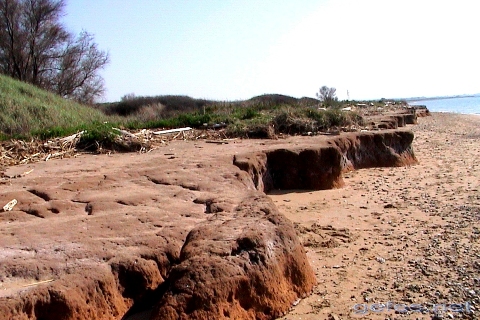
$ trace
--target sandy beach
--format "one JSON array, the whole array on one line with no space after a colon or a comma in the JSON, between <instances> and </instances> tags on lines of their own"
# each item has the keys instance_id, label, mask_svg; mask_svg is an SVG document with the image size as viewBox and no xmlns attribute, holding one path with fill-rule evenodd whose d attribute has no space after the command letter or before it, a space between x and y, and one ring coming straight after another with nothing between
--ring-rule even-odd
<instances>
[{"instance_id":1,"label":"sandy beach","mask_svg":"<svg viewBox=\"0 0 480 320\"><path fill-rule=\"evenodd\" d=\"M284 192L270 195L282 213L294 222L297 233L306 248L308 258L315 271L318 283L312 295L301 301L281 320L311 319L451 319L480 319L480 313L480 166L478 161L480 154L480 116L434 113L432 117L419 118L419 124L411 127L415 134L413 146L419 164L410 167L363 169L346 174L346 186L340 189L310 192L300 191Z\"/></svg>"},{"instance_id":2,"label":"sandy beach","mask_svg":"<svg viewBox=\"0 0 480 320\"><path fill-rule=\"evenodd\" d=\"M214 144L201 141L175 141L146 154L81 155L77 157L9 167L1 183L0 202L5 203L14 198L19 201L14 210L0 214L0 318L46 318L61 311L66 319L81 318L114 319L148 319L151 313L155 319L176 319L178 310L187 318L271 319L283 314L282 320L319 319L448 319L453 318L478 319L480 311L480 252L479 244L480 194L479 189L480 117L436 113L405 128L414 132L413 149L416 159L411 154L411 132L389 130L337 136L293 137L274 140L237 140ZM275 175L275 161L280 161L281 183L291 184L292 172L309 178L312 183L324 176L343 188L320 191L292 190L270 192L270 199L261 190L268 181L257 178L266 172L259 165L267 156L257 150L270 150L270 174ZM419 164L355 170L332 179L334 169L340 172L339 146L353 145L350 157L359 163L379 156L399 160L385 165ZM188 302L205 301L194 316ZM277 153L282 150L308 150L319 147L318 152ZM310 158L295 162L283 158L301 154ZM328 151L332 158L314 157ZM409 136L408 145L397 143ZM292 302L295 306L285 314Z\"/></svg>"}]
</instances>

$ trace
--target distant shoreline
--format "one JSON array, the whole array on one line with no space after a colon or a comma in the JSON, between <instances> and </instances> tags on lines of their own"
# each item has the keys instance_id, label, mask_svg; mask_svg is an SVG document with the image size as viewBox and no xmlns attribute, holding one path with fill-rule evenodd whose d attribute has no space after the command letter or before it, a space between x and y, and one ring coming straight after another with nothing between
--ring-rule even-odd
<instances>
[{"instance_id":1,"label":"distant shoreline","mask_svg":"<svg viewBox=\"0 0 480 320\"><path fill-rule=\"evenodd\" d=\"M453 96L433 97L424 97L412 98L408 98L404 99L405 101L410 102L428 101L433 100L443 100L450 99L469 98L473 98L480 97L480 95L478 94L473 94L471 95L467 95Z\"/></svg>"},{"instance_id":2,"label":"distant shoreline","mask_svg":"<svg viewBox=\"0 0 480 320\"><path fill-rule=\"evenodd\" d=\"M467 113L451 111L431 111L429 108L429 112L432 114L438 113L440 114L444 114L461 115L465 115L469 116L471 115L476 116L480 116L480 113Z\"/></svg>"},{"instance_id":3,"label":"distant shoreline","mask_svg":"<svg viewBox=\"0 0 480 320\"><path fill-rule=\"evenodd\" d=\"M412 106L424 105L428 108L430 112L448 112L464 114L480 114L480 96L476 94L471 96L448 97L440 97L428 99L416 100L412 100L406 102Z\"/></svg>"}]
</instances>

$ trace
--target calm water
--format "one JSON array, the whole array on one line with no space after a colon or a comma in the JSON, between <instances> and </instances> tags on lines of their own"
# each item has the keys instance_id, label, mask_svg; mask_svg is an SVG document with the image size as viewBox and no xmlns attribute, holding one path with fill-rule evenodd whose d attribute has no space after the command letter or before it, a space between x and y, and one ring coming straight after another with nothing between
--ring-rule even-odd
<instances>
[{"instance_id":1,"label":"calm water","mask_svg":"<svg viewBox=\"0 0 480 320\"><path fill-rule=\"evenodd\" d=\"M409 101L408 103L411 105L425 105L432 112L451 112L467 114L480 114L480 95L475 97L450 98L446 99L437 99L417 101Z\"/></svg>"}]
</instances>

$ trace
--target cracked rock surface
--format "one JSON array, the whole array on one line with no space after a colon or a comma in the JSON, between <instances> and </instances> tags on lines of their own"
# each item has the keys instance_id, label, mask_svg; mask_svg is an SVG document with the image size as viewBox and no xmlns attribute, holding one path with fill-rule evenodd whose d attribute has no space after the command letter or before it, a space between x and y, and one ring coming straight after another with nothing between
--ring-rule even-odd
<instances>
[{"instance_id":1,"label":"cracked rock surface","mask_svg":"<svg viewBox=\"0 0 480 320\"><path fill-rule=\"evenodd\" d=\"M212 319L232 318L253 319L273 319L286 313L292 305L311 292L317 280L302 244L293 225L263 191L268 191L265 185L272 189L296 187L306 183L317 189L343 185L342 173L357 168L392 165L398 166L417 163L410 144L413 138L411 131L388 131L349 134L332 137L295 137L279 140L237 140L224 145L177 141L147 154L80 155L76 158L44 162L8 168L1 183L0 204L15 199L19 202L11 211L0 213L0 318L11 319ZM283 164L277 150L284 150L288 156ZM327 184L315 181L329 180Z\"/></svg>"}]
</instances>

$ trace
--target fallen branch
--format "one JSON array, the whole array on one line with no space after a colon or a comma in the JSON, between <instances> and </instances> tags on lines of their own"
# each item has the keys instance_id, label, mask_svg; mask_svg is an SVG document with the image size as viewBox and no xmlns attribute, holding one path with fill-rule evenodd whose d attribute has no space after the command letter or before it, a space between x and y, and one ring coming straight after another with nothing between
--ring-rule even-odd
<instances>
[{"instance_id":1,"label":"fallen branch","mask_svg":"<svg viewBox=\"0 0 480 320\"><path fill-rule=\"evenodd\" d=\"M65 155L66 154L70 152L72 150L66 150L68 151L64 151L55 153L51 154L53 153L48 154L48 155L45 159L45 161L47 161L52 158Z\"/></svg>"},{"instance_id":2,"label":"fallen branch","mask_svg":"<svg viewBox=\"0 0 480 320\"><path fill-rule=\"evenodd\" d=\"M81 132L76 133L72 135L62 138L60 140L62 143L62 145L66 145L68 143L73 141L78 138L82 136L85 131L81 131Z\"/></svg>"},{"instance_id":3,"label":"fallen branch","mask_svg":"<svg viewBox=\"0 0 480 320\"><path fill-rule=\"evenodd\" d=\"M15 199L12 200L5 205L2 209L4 212L11 211L16 204L17 204L17 200Z\"/></svg>"},{"instance_id":4,"label":"fallen branch","mask_svg":"<svg viewBox=\"0 0 480 320\"><path fill-rule=\"evenodd\" d=\"M121 133L122 135L137 139L138 137L136 135L129 132L128 131L116 128L112 128L112 129Z\"/></svg>"},{"instance_id":5,"label":"fallen branch","mask_svg":"<svg viewBox=\"0 0 480 320\"><path fill-rule=\"evenodd\" d=\"M53 279L49 279L47 280L41 281L28 284L24 285L21 286L23 287L28 287L37 285L47 283L52 282L55 280Z\"/></svg>"},{"instance_id":6,"label":"fallen branch","mask_svg":"<svg viewBox=\"0 0 480 320\"><path fill-rule=\"evenodd\" d=\"M188 131L193 129L189 127L185 127L185 128L172 129L159 131L153 132L153 134L158 135L173 133L187 131Z\"/></svg>"}]
</instances>

